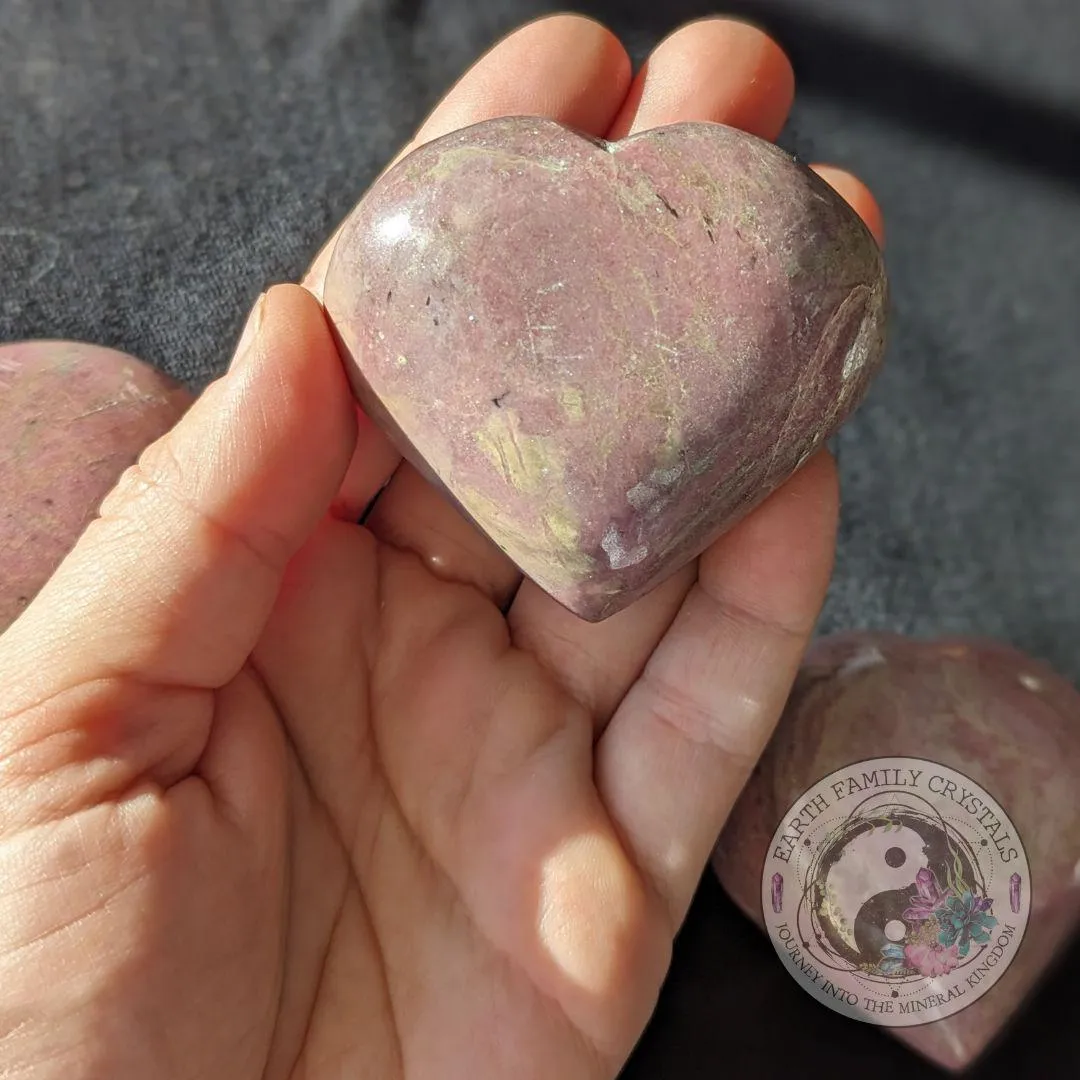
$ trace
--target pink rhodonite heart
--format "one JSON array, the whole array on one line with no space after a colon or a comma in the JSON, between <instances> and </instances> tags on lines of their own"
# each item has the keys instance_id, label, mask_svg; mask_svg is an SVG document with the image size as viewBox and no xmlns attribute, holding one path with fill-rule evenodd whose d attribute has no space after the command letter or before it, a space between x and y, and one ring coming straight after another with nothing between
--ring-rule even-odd
<instances>
[{"instance_id":1,"label":"pink rhodonite heart","mask_svg":"<svg viewBox=\"0 0 1080 1080\"><path fill-rule=\"evenodd\" d=\"M0 634L12 623L46 583L97 513L101 501L146 446L170 429L191 404L192 396L173 380L139 360L113 350L72 341L29 341L0 345Z\"/></svg>"},{"instance_id":2,"label":"pink rhodonite heart","mask_svg":"<svg viewBox=\"0 0 1080 1080\"><path fill-rule=\"evenodd\" d=\"M881 253L859 218L825 182L773 145L722 125L690 123L661 128L612 144L590 139L545 119L516 117L484 122L421 147L388 171L347 219L328 268L323 301L352 365L358 399L415 465L444 488L462 509L527 575L578 616L597 621L618 611L693 558L788 477L831 435L862 398L883 353L887 287Z\"/></svg>"},{"instance_id":3,"label":"pink rhodonite heart","mask_svg":"<svg viewBox=\"0 0 1080 1080\"><path fill-rule=\"evenodd\" d=\"M808 653L779 726L724 829L713 859L718 876L735 903L770 935L782 962L802 988L833 1009L887 1028L898 1039L948 1070L964 1070L999 1035L1080 926L1080 692L1047 666L1001 643L959 639L926 641L868 632L821 639Z\"/></svg>"}]
</instances>

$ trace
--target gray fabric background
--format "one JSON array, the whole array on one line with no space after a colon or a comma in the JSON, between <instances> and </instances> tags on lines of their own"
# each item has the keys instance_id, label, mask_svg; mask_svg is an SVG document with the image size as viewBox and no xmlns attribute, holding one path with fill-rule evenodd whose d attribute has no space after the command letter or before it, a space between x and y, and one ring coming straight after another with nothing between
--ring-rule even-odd
<instances>
[{"instance_id":1,"label":"gray fabric background","mask_svg":"<svg viewBox=\"0 0 1080 1080\"><path fill-rule=\"evenodd\" d=\"M896 319L888 366L867 404L837 440L845 499L839 560L822 629L879 626L919 633L973 632L1008 639L1080 680L1080 70L1080 6L1072 0L735 0L726 9L751 15L778 36L795 59L801 95L783 142L806 159L844 163L869 182L886 211ZM198 385L223 368L248 305L268 282L297 278L322 240L451 81L504 30L558 6L527 0L0 0L0 338L69 337L120 347ZM627 1072L632 1077L839 1075L857 1068L879 1077L933 1075L883 1036L828 1014L797 989L707 878L678 946L675 967L656 1019ZM1070 968L1078 952L979 1073L1035 1076L1080 1063L1080 1037L1064 1000L1077 989ZM690 0L585 0L577 6L623 33L637 60L664 32L710 8Z\"/></svg>"}]
</instances>

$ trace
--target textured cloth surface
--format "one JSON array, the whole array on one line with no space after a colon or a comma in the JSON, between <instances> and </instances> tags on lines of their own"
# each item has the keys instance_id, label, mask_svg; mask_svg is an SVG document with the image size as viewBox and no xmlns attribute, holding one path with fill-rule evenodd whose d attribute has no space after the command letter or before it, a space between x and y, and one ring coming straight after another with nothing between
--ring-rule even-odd
<instances>
[{"instance_id":1,"label":"textured cloth surface","mask_svg":"<svg viewBox=\"0 0 1080 1080\"><path fill-rule=\"evenodd\" d=\"M886 213L895 316L888 366L867 403L837 440L845 498L839 558L822 630L874 625L923 634L962 632L997 636L1049 660L1080 681L1080 71L1080 5L1068 0L759 0L728 4L777 34L795 59L801 94L783 142L805 159L842 163L870 182ZM559 6L526 0L0 0L0 342L31 337L72 337L125 349L198 386L223 368L250 301L269 282L297 278L320 243L451 81L495 38L521 21ZM632 1077L763 1076L846 1074L857 1068L877 1077L932 1073L878 1032L836 1018L806 997L706 879L691 915L656 1019L627 1072ZM1077 984L1066 967L979 1072L1028 1076L1080 1063L1080 1034L1064 1012ZM684 19L712 12L683 0L590 0L576 5L622 32L636 59Z\"/></svg>"}]
</instances>

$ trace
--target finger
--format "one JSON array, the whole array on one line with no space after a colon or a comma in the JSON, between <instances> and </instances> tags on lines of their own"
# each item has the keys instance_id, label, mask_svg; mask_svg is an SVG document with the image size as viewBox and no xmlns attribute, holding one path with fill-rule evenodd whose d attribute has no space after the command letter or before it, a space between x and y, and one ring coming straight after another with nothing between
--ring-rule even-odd
<instances>
[{"instance_id":1,"label":"finger","mask_svg":"<svg viewBox=\"0 0 1080 1080\"><path fill-rule=\"evenodd\" d=\"M598 789L640 867L666 903L674 930L682 921L709 854L736 799L775 726L822 605L832 568L838 501L836 474L832 458L824 451L701 558L697 583L635 684L627 694L597 746L596 771Z\"/></svg>"},{"instance_id":2,"label":"finger","mask_svg":"<svg viewBox=\"0 0 1080 1080\"><path fill-rule=\"evenodd\" d=\"M422 128L420 139L430 138L484 118L510 114L545 115L582 130L601 135L606 131L626 95L631 66L623 48L607 30L591 20L565 16L535 22L512 36L487 56ZM403 463L392 478L366 524L379 539L418 554L428 567L445 579L471 584L483 591L498 607L506 607L522 578L513 562L409 465Z\"/></svg>"},{"instance_id":3,"label":"finger","mask_svg":"<svg viewBox=\"0 0 1080 1080\"><path fill-rule=\"evenodd\" d=\"M696 578L696 563L691 564L628 607L600 623L587 623L557 603L529 579L522 582L507 616L514 644L537 658L556 681L591 713L595 732L603 729L628 688L639 675L661 636L672 622Z\"/></svg>"},{"instance_id":4,"label":"finger","mask_svg":"<svg viewBox=\"0 0 1080 1080\"><path fill-rule=\"evenodd\" d=\"M385 435L358 406L354 405L354 413L357 435L354 452L339 490L331 506L332 516L345 521L359 523L400 464L402 456Z\"/></svg>"},{"instance_id":5,"label":"finger","mask_svg":"<svg viewBox=\"0 0 1080 1080\"><path fill-rule=\"evenodd\" d=\"M650 57L613 126L611 137L688 119L709 120L742 127L766 138L775 135L782 127L792 100L794 81L791 66L782 50L762 32L737 21L709 18L683 27L661 43ZM508 615L515 642L533 653L592 714L598 730L607 722L627 689L640 674L649 655L670 624L696 577L692 566L642 600L609 620L595 624L576 619L529 581L523 582Z\"/></svg>"},{"instance_id":6,"label":"finger","mask_svg":"<svg viewBox=\"0 0 1080 1080\"><path fill-rule=\"evenodd\" d=\"M365 523L368 529L383 542L417 554L431 572L442 579L474 585L501 608L517 589L521 576L516 566L477 529L464 519L458 510L407 463L399 468Z\"/></svg>"},{"instance_id":7,"label":"finger","mask_svg":"<svg viewBox=\"0 0 1080 1080\"><path fill-rule=\"evenodd\" d=\"M24 685L5 696L5 709L34 704L33 693L58 693L57 679L73 686L112 675L132 675L144 683L201 688L219 688L236 674L252 649L275 600L284 568L328 509L348 464L356 437L354 409L349 384L320 306L298 285L272 289L254 311L235 361L225 376L207 389L173 430L150 446L104 501L100 515L0 646L9 670L27 672Z\"/></svg>"},{"instance_id":8,"label":"finger","mask_svg":"<svg viewBox=\"0 0 1080 1080\"><path fill-rule=\"evenodd\" d=\"M876 201L867 186L855 176L845 170L829 165L819 164L812 166L813 170L835 189L860 216L880 247L884 247L885 235L883 215Z\"/></svg>"},{"instance_id":9,"label":"finger","mask_svg":"<svg viewBox=\"0 0 1080 1080\"><path fill-rule=\"evenodd\" d=\"M659 44L635 79L626 100L608 135L614 140L633 132L686 120L711 120L733 126L767 139L776 139L787 119L794 95L794 77L792 66L782 49L762 31L741 22L723 18L709 18L684 25Z\"/></svg>"}]
</instances>

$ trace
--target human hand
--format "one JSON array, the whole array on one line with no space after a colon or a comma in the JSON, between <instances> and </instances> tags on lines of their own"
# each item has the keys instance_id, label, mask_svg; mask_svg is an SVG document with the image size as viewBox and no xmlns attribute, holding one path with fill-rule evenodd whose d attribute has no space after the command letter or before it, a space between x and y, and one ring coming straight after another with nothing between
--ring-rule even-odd
<instances>
[{"instance_id":1,"label":"human hand","mask_svg":"<svg viewBox=\"0 0 1080 1080\"><path fill-rule=\"evenodd\" d=\"M122 480L65 563L0 643L0 1060L13 1076L70 1078L603 1077L617 1073L651 1014L678 929L717 834L776 720L825 594L834 544L837 482L823 453L702 558L628 610L595 626L575 619L528 582L408 466L356 409L318 301L323 257L301 287L272 288L259 307L231 368ZM498 113L540 113L609 137L688 118L723 120L773 138L790 104L792 77L784 56L757 31L715 19L685 28L659 46L637 81L620 45L593 23L564 16L526 26L478 63L426 122L422 140ZM855 180L827 175L876 229L874 203ZM363 528L354 519L382 491Z\"/></svg>"}]
</instances>

